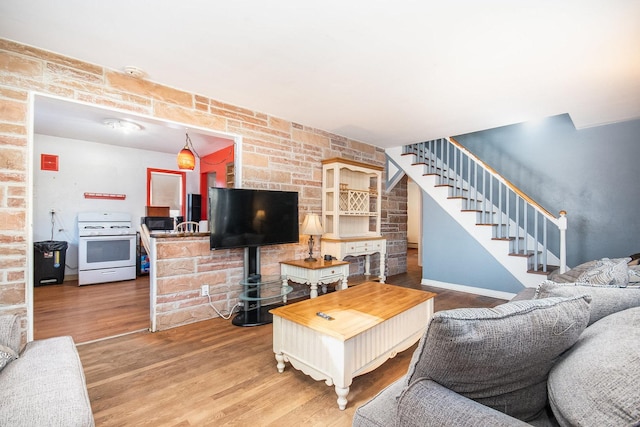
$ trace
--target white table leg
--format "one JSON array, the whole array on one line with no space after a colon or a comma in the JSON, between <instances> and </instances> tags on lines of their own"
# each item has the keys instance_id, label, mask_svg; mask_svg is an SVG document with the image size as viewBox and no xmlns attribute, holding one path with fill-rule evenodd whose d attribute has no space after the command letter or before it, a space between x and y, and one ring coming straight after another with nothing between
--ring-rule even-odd
<instances>
[{"instance_id":1,"label":"white table leg","mask_svg":"<svg viewBox=\"0 0 640 427\"><path fill-rule=\"evenodd\" d=\"M282 282L282 285L283 303L287 304L287 292L286 292L288 284L288 280L285 275L285 277Z\"/></svg>"},{"instance_id":2,"label":"white table leg","mask_svg":"<svg viewBox=\"0 0 640 427\"><path fill-rule=\"evenodd\" d=\"M380 283L385 283L386 278L385 273L385 253L380 252L380 273L379 275Z\"/></svg>"},{"instance_id":3,"label":"white table leg","mask_svg":"<svg viewBox=\"0 0 640 427\"><path fill-rule=\"evenodd\" d=\"M310 298L316 298L318 295L317 286L317 282L314 282L310 284Z\"/></svg>"},{"instance_id":4,"label":"white table leg","mask_svg":"<svg viewBox=\"0 0 640 427\"><path fill-rule=\"evenodd\" d=\"M341 288L342 290L346 290L348 287L348 278L345 274L345 276L343 276L341 283L342 284Z\"/></svg>"},{"instance_id":5,"label":"white table leg","mask_svg":"<svg viewBox=\"0 0 640 427\"><path fill-rule=\"evenodd\" d=\"M371 275L370 274L370 256L371 255L367 254L365 256L365 270L364 274L367 276Z\"/></svg>"},{"instance_id":6,"label":"white table leg","mask_svg":"<svg viewBox=\"0 0 640 427\"><path fill-rule=\"evenodd\" d=\"M347 404L347 400L346 396L348 395L349 391L349 387L340 387L336 385L335 388L336 393L338 397L337 402L340 410L344 410L345 409Z\"/></svg>"},{"instance_id":7,"label":"white table leg","mask_svg":"<svg viewBox=\"0 0 640 427\"><path fill-rule=\"evenodd\" d=\"M275 357L277 361L277 368L279 373L281 373L283 372L285 367L284 360L284 355L281 353L275 353Z\"/></svg>"}]
</instances>

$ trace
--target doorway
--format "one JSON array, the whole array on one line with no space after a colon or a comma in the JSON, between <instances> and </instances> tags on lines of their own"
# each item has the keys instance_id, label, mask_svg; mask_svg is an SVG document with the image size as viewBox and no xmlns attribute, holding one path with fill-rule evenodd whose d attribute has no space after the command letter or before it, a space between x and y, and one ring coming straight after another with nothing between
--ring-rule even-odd
<instances>
[{"instance_id":1,"label":"doorway","mask_svg":"<svg viewBox=\"0 0 640 427\"><path fill-rule=\"evenodd\" d=\"M27 339L34 340L37 305L44 301L54 301L51 293L57 290L59 295L71 297L66 301L76 301L73 306L62 307L52 318L41 318L50 326L59 325L58 335L68 335L65 324L81 325L81 329L94 331L101 334L103 324L112 322L118 316L115 309L128 303L112 298L116 293L128 294L138 308L142 306L145 328L149 328L151 313L150 290L155 286L146 275L136 280L78 287L74 276L77 271L77 212L82 211L123 211L131 213L134 225L138 227L140 217L144 216L146 201L146 164L159 162L163 158L171 159L167 169L177 169L175 158L183 143L185 125L113 109L35 93L30 93L31 128L29 133L28 150L31 154L29 163L28 214L28 247L33 247L34 241L61 239L69 241L66 257L66 276L63 284L34 287L32 274L34 263L33 251L29 251L27 258L28 279L26 292L28 328ZM194 144L205 155L223 147L231 147L236 155L234 161L239 169L241 164L241 136L190 127L189 132ZM90 324L81 320L75 309L94 307L96 311L106 303L106 311L114 314L110 320L104 318ZM116 133L102 122L109 117L137 124L141 130L132 134ZM41 154L54 154L59 161L59 170L42 172ZM86 303L71 295L76 292L96 293L96 299ZM193 184L187 191L197 193L200 187L197 169L191 180ZM87 192L118 196L99 200L86 198ZM82 168L92 175L89 180L68 173ZM41 190L42 176L46 173L47 189ZM132 332L141 329L130 321L129 327ZM241 180L241 172L237 170L237 179ZM131 288L121 290L128 282ZM123 318L137 316L129 314ZM100 178L92 181L94 175Z\"/></svg>"},{"instance_id":2,"label":"doorway","mask_svg":"<svg viewBox=\"0 0 640 427\"><path fill-rule=\"evenodd\" d=\"M407 176L407 248L409 251L407 257L411 256L417 259L417 265L422 267L422 245L423 241L422 230L422 223L423 219L422 212L422 191L418 184Z\"/></svg>"}]
</instances>

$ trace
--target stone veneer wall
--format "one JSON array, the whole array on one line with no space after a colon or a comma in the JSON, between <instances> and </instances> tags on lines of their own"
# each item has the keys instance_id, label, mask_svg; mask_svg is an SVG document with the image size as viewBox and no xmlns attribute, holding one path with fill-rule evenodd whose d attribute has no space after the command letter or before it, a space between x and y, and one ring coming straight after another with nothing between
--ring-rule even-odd
<instances>
[{"instance_id":1,"label":"stone veneer wall","mask_svg":"<svg viewBox=\"0 0 640 427\"><path fill-rule=\"evenodd\" d=\"M26 319L27 289L30 273L26 271L28 248L28 178L32 162L28 154L29 92L37 92L207 128L243 135L243 187L299 191L301 215L308 211L319 213L321 209L321 159L341 157L384 167L385 158L384 151L371 145L266 114L235 106L153 82L134 78L120 72L0 38L0 312L17 312ZM195 296L201 283L209 282L223 288L235 285L239 279L237 271L242 262L242 251L211 252L200 242L184 247L167 242L161 246L160 251L194 251L183 254L183 265L197 265L196 271L187 280L181 275L163 279L158 309L163 312L162 327L170 327L215 316L211 311L204 313L209 302ZM388 276L406 271L406 186L398 186L389 194L383 194L383 234L388 240ZM263 272L276 271L278 260L305 255L305 246L301 244L270 247L262 257ZM363 272L360 261L353 264L352 274ZM169 270L176 266L167 265L158 267Z\"/></svg>"}]
</instances>

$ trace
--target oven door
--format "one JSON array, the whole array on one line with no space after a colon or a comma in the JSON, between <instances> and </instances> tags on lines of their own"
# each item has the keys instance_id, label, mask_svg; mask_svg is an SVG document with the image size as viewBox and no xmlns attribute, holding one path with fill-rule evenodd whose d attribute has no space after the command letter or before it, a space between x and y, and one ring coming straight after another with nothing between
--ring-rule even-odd
<instances>
[{"instance_id":1,"label":"oven door","mask_svg":"<svg viewBox=\"0 0 640 427\"><path fill-rule=\"evenodd\" d=\"M136 265L136 235L121 235L119 236L83 236L79 237L79 247L78 251L79 259L79 270L92 270L108 268L128 267Z\"/></svg>"}]
</instances>

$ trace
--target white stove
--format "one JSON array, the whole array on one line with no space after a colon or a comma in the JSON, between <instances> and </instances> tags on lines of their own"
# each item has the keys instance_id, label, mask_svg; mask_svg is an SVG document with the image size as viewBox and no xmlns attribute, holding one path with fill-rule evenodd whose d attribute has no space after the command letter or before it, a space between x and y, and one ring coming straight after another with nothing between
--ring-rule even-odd
<instances>
[{"instance_id":1,"label":"white stove","mask_svg":"<svg viewBox=\"0 0 640 427\"><path fill-rule=\"evenodd\" d=\"M132 227L131 215L127 213L116 213L104 212L100 213L94 212L78 213L78 228L79 236L98 236L103 235L107 236L118 235L134 235L136 234Z\"/></svg>"},{"instance_id":2,"label":"white stove","mask_svg":"<svg viewBox=\"0 0 640 427\"><path fill-rule=\"evenodd\" d=\"M87 212L78 214L78 233L79 237L78 244L79 285L93 284L136 279L136 233L132 226L130 214L114 212Z\"/></svg>"}]
</instances>

